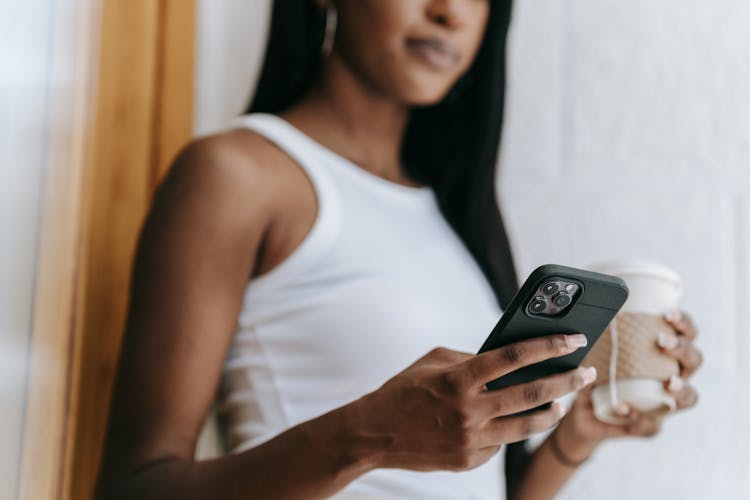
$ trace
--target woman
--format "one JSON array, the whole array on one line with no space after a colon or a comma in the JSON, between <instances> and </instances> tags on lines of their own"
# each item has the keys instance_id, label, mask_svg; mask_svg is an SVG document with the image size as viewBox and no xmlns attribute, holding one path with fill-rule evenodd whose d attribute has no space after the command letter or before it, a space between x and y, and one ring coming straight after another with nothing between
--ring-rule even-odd
<instances>
[{"instance_id":1,"label":"woman","mask_svg":"<svg viewBox=\"0 0 750 500\"><path fill-rule=\"evenodd\" d=\"M660 421L631 410L629 425L608 425L594 419L588 390L582 390L569 412L559 404L529 416L512 415L590 385L594 374L584 368L489 393L483 383L528 364L572 352L580 346L580 335L543 337L474 356L517 287L513 263L495 197L495 165L503 103L505 39L510 15L509 0L276 0L266 61L253 104L227 131L194 142L179 155L158 192L139 241L127 328L115 390L107 446L98 488L100 498L136 499L355 498L551 498L600 443L617 436L650 436L659 431ZM683 377L666 383L682 409L697 401L695 390L683 380L700 366L701 355L691 343L697 332L686 314L670 316L674 330L666 349L680 361ZM220 411L224 413L232 454L199 464L192 460L196 439L220 384ZM524 453L523 439L559 423L555 431L530 457Z\"/></svg>"}]
</instances>

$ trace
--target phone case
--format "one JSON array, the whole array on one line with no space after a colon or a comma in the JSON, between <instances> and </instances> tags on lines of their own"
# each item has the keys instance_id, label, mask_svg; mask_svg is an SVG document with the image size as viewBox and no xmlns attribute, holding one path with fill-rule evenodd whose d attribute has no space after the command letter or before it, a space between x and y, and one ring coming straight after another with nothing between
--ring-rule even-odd
<instances>
[{"instance_id":1,"label":"phone case","mask_svg":"<svg viewBox=\"0 0 750 500\"><path fill-rule=\"evenodd\" d=\"M568 355L549 359L533 365L526 366L486 384L488 389L493 390L527 382L576 368L586 356L628 297L628 288L623 280L614 276L558 265L548 264L537 268L529 277L515 296L479 351L483 352L526 339L554 334L584 333L588 340L588 344ZM535 297L538 287L554 278L561 278L577 283L581 288L571 305L559 315L551 317L535 316L526 311L526 305ZM550 407L551 403L547 403L524 413Z\"/></svg>"}]
</instances>

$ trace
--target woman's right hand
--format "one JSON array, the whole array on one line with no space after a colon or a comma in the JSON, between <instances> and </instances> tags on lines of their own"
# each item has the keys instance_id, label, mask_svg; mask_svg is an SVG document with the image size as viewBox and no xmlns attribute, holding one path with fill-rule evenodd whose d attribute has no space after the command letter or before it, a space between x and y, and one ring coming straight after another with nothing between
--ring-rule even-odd
<instances>
[{"instance_id":1,"label":"woman's right hand","mask_svg":"<svg viewBox=\"0 0 750 500\"><path fill-rule=\"evenodd\" d=\"M596 378L593 366L588 372L584 367L494 391L485 389L486 383L525 366L571 353L580 347L578 335L561 335L539 337L522 341L476 355L440 348L436 348L393 377L377 390L355 402L357 437L374 445L377 467L419 470L467 470L484 463L504 444L519 441L549 428L559 421L567 410L557 401L548 409L521 416L510 415L536 407L586 386Z\"/></svg>"}]
</instances>

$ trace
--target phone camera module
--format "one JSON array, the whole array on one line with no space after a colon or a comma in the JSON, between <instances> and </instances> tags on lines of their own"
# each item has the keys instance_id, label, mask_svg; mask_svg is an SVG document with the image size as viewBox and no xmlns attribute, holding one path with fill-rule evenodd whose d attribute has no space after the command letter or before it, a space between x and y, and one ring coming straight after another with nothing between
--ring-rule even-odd
<instances>
[{"instance_id":1,"label":"phone camera module","mask_svg":"<svg viewBox=\"0 0 750 500\"><path fill-rule=\"evenodd\" d=\"M557 282L549 282L545 284L544 284L542 288L542 290L545 294L550 295L555 294L560 288Z\"/></svg>"},{"instance_id":2,"label":"phone camera module","mask_svg":"<svg viewBox=\"0 0 750 500\"><path fill-rule=\"evenodd\" d=\"M572 301L571 296L563 292L557 294L553 299L553 303L558 307L563 308L567 307Z\"/></svg>"},{"instance_id":3,"label":"phone camera module","mask_svg":"<svg viewBox=\"0 0 750 500\"><path fill-rule=\"evenodd\" d=\"M541 313L545 311L547 307L547 300L543 297L535 297L533 301L529 304L529 310L533 313L537 314Z\"/></svg>"}]
</instances>

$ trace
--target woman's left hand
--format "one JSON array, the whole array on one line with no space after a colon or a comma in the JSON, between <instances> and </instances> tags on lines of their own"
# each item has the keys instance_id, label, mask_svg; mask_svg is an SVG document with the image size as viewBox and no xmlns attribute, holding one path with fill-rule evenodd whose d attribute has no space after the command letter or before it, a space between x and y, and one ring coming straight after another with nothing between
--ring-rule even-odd
<instances>
[{"instance_id":1,"label":"woman's left hand","mask_svg":"<svg viewBox=\"0 0 750 500\"><path fill-rule=\"evenodd\" d=\"M558 433L568 435L566 440L590 443L593 447L608 438L631 436L636 437L651 437L657 435L661 428L663 416L653 416L644 414L624 403L618 414L629 418L626 424L610 424L598 420L594 414L591 396L591 387L580 391L570 411L560 423ZM674 376L664 381L664 386L675 398L678 411L692 407L697 403L698 395L695 389L687 381L702 364L703 354L693 345L698 332L695 324L687 313L675 310L667 313L664 318L674 331L661 334L657 343L662 352L677 359L680 367L679 376Z\"/></svg>"}]
</instances>

